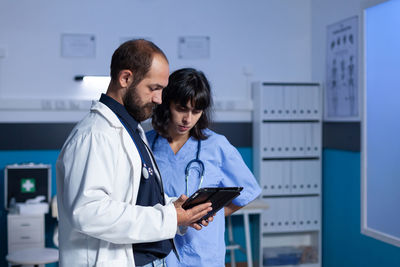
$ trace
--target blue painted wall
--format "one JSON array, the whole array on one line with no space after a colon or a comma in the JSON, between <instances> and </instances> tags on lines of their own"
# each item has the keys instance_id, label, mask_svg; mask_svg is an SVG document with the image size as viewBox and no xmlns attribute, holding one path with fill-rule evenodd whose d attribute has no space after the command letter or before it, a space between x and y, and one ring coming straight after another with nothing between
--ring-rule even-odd
<instances>
[{"instance_id":1,"label":"blue painted wall","mask_svg":"<svg viewBox=\"0 0 400 267\"><path fill-rule=\"evenodd\" d=\"M55 165L59 151L57 150L49 150L43 151L30 150L28 151L0 151L0 214L0 234L1 238L0 247L0 266L7 266L5 259L7 252L7 214L4 208L4 169L6 165L18 163L19 164L31 162L37 164L41 163L52 165L52 196L56 193L55 170ZM47 247L54 247L53 244L52 239L54 227L56 223L56 219L53 218L47 213L45 218L46 224L46 234L45 243ZM58 266L55 264L49 264L45 266Z\"/></svg>"},{"instance_id":2,"label":"blue painted wall","mask_svg":"<svg viewBox=\"0 0 400 267\"><path fill-rule=\"evenodd\" d=\"M337 150L325 149L323 153L323 232L322 236L323 250L323 267L385 267L400 266L400 248L374 239L361 234L360 211L361 204L360 163L360 153Z\"/></svg>"},{"instance_id":3,"label":"blue painted wall","mask_svg":"<svg viewBox=\"0 0 400 267\"><path fill-rule=\"evenodd\" d=\"M0 151L0 234L1 238L0 243L0 266L7 266L5 259L7 252L7 214L3 207L4 207L4 169L6 165L18 163L19 164L32 162L37 164L41 163L46 164L50 164L52 167L52 196L56 194L56 179L55 166L59 151L60 150L31 150L27 151ZM233 233L236 242L245 247L243 220L241 216L235 216L232 221L233 223ZM48 214L46 216L46 246L53 247L52 238L54 227L57 221ZM250 217L252 241L253 239L253 257L257 257L258 243L254 240L258 239L259 232L257 230L258 221L256 216ZM252 170L252 148L238 148L238 149L247 165ZM235 258L237 262L246 262L246 255L240 251L235 252ZM226 258L227 262L230 262L229 252ZM49 264L48 267L52 266L56 266L56 264Z\"/></svg>"},{"instance_id":4,"label":"blue painted wall","mask_svg":"<svg viewBox=\"0 0 400 267\"><path fill-rule=\"evenodd\" d=\"M385 267L400 266L400 248L379 241L361 234L360 227L360 153L336 150L325 149L323 153L323 234L322 238L323 246L323 267ZM3 208L4 204L4 167L9 164L30 162L51 164L53 181L52 186L52 194L56 193L55 176L55 164L59 151L55 150L48 151L0 151L0 234L1 238L0 247L0 266L6 266L5 257L7 249L6 214ZM235 240L244 247L245 242L243 232L243 222L241 216L233 217ZM258 252L257 240L258 242L257 217L252 217L251 222L251 230L254 254ZM52 232L55 221L47 215L46 222L46 246L52 246ZM248 167L252 168L252 148L238 148ZM246 261L245 253L238 251L235 258L238 263ZM227 253L227 262L231 261Z\"/></svg>"}]
</instances>

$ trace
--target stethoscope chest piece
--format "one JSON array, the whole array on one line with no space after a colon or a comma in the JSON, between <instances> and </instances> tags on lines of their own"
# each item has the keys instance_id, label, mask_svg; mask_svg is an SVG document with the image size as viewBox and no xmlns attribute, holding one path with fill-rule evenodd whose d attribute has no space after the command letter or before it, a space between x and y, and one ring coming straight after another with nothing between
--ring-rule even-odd
<instances>
[{"instance_id":1,"label":"stethoscope chest piece","mask_svg":"<svg viewBox=\"0 0 400 267\"><path fill-rule=\"evenodd\" d=\"M149 175L153 175L153 171L151 167L147 167L145 163L144 165L143 163L142 174L145 179L147 179L151 176Z\"/></svg>"}]
</instances>

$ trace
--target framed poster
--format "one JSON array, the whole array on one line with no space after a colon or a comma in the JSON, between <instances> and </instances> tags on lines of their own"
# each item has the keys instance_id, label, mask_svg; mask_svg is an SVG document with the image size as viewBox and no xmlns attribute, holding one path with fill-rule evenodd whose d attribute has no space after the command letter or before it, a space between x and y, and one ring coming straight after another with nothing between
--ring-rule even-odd
<instances>
[{"instance_id":1,"label":"framed poster","mask_svg":"<svg viewBox=\"0 0 400 267\"><path fill-rule=\"evenodd\" d=\"M358 17L356 16L331 25L327 26L327 45L326 68L325 101L325 105L324 119L327 121L360 121L360 113L358 75Z\"/></svg>"}]
</instances>

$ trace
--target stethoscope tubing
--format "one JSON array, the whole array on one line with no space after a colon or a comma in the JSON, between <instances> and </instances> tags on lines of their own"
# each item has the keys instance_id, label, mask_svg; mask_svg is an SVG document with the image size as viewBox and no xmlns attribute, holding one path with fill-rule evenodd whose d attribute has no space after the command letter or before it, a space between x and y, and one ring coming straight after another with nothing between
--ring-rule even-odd
<instances>
[{"instance_id":1,"label":"stethoscope tubing","mask_svg":"<svg viewBox=\"0 0 400 267\"><path fill-rule=\"evenodd\" d=\"M188 162L185 168L185 175L186 193L187 197L189 193L189 184L188 180L189 176L189 172L191 165L197 163L200 167L200 180L199 184L198 189L201 188L202 183L203 181L205 169L204 163L200 159L201 144L201 140L199 138L197 146L196 158ZM157 133L152 143L151 147L154 152L155 144L159 136L159 134Z\"/></svg>"}]
</instances>

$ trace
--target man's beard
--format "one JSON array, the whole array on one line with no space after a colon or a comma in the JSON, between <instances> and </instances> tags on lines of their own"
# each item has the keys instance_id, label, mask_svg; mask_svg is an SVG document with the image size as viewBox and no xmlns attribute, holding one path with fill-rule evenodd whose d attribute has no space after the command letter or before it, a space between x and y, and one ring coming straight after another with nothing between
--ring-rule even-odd
<instances>
[{"instance_id":1,"label":"man's beard","mask_svg":"<svg viewBox=\"0 0 400 267\"><path fill-rule=\"evenodd\" d=\"M123 98L124 107L125 107L128 112L136 121L141 122L151 117L154 109L155 105L156 104L152 103L143 104L140 100L139 96L138 96L136 87L129 87L126 93Z\"/></svg>"}]
</instances>

